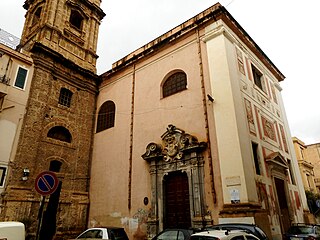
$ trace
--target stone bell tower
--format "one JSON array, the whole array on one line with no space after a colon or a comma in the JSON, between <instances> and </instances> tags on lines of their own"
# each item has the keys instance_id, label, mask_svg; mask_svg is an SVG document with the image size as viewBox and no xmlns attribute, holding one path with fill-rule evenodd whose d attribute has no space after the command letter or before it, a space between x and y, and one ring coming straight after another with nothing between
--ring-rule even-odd
<instances>
[{"instance_id":1,"label":"stone bell tower","mask_svg":"<svg viewBox=\"0 0 320 240\"><path fill-rule=\"evenodd\" d=\"M27 11L25 23L21 39L20 47L27 51L31 51L35 44L41 44L45 48L49 49L61 55L65 58L73 62L80 67L90 71L95 72L96 61L98 56L96 55L98 34L100 22L105 15L99 6L102 0L83 0L79 1L73 0L64 0L60 1L46 0L26 0L24 6Z\"/></svg>"},{"instance_id":2,"label":"stone bell tower","mask_svg":"<svg viewBox=\"0 0 320 240\"><path fill-rule=\"evenodd\" d=\"M2 198L2 210L0 214L0 219L21 221L26 224L27 235L31 240L40 234L40 239L67 239L73 237L86 227L89 202L89 184L92 142L95 116L95 104L99 79L96 73L97 47L98 32L100 23L105 14L100 7L101 0L25 0L24 7L27 11L25 17L25 23L19 48L24 52L30 53L34 63L34 69L27 108L22 120L21 129L16 152L10 163L6 188ZM59 186L57 191L51 195L44 198L35 191L34 181L38 174L49 170L55 172L59 180ZM43 204L42 228L38 227L39 208L41 200Z\"/></svg>"}]
</instances>

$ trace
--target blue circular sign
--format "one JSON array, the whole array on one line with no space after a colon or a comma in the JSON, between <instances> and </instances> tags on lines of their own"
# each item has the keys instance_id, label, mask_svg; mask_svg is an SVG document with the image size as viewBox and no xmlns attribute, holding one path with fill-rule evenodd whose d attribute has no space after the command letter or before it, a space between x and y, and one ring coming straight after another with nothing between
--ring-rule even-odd
<instances>
[{"instance_id":1,"label":"blue circular sign","mask_svg":"<svg viewBox=\"0 0 320 240\"><path fill-rule=\"evenodd\" d=\"M49 195L56 191L59 182L54 172L48 171L44 171L38 175L35 181L35 188L38 193L44 196Z\"/></svg>"}]
</instances>

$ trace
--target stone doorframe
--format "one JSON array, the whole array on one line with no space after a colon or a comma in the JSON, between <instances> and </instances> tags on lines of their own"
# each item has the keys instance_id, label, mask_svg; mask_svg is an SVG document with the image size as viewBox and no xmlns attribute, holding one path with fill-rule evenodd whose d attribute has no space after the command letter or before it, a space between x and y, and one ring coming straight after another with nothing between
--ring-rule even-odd
<instances>
[{"instance_id":1,"label":"stone doorframe","mask_svg":"<svg viewBox=\"0 0 320 240\"><path fill-rule=\"evenodd\" d=\"M286 199L289 213L289 219L290 223L292 223L294 214L291 203L290 198L288 182L288 164L284 157L278 152L273 152L266 157L266 162L268 166L270 177L271 175L272 181L272 188L274 189L274 193L276 197L276 199L278 199L275 181L275 178L277 178L284 181L284 186ZM282 233L284 230L284 224L281 219L281 212L280 207L278 201L276 201L277 208L277 212L279 215L279 220Z\"/></svg>"},{"instance_id":2,"label":"stone doorframe","mask_svg":"<svg viewBox=\"0 0 320 240\"><path fill-rule=\"evenodd\" d=\"M212 222L211 217L207 210L206 201L204 197L204 160L203 153L206 148L206 142L198 142L197 138L172 125L168 125L167 130L161 137L162 139L162 144L152 143L154 142L149 143L146 148L146 152L141 157L149 163L149 170L151 178L151 207L148 220L148 237L153 237L163 229L163 225L164 213L163 209L164 205L164 199L163 184L164 176L172 172L179 171L186 172L188 177L189 191L191 224L193 228L200 228L210 224Z\"/></svg>"}]
</instances>

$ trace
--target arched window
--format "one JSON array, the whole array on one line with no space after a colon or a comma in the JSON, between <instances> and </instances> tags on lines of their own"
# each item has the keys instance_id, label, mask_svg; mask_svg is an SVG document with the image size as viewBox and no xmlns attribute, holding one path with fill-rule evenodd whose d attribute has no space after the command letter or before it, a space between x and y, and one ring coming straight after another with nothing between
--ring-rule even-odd
<instances>
[{"instance_id":1,"label":"arched window","mask_svg":"<svg viewBox=\"0 0 320 240\"><path fill-rule=\"evenodd\" d=\"M73 94L70 90L65 88L61 88L60 93L59 100L59 104L69 107L70 107L71 103L72 96Z\"/></svg>"},{"instance_id":2,"label":"arched window","mask_svg":"<svg viewBox=\"0 0 320 240\"><path fill-rule=\"evenodd\" d=\"M32 20L32 26L39 22L40 17L42 9L42 7L38 7L36 11L34 13Z\"/></svg>"},{"instance_id":3,"label":"arched window","mask_svg":"<svg viewBox=\"0 0 320 240\"><path fill-rule=\"evenodd\" d=\"M62 166L62 162L61 162L57 160L54 160L50 162L50 164L49 171L56 172L60 172L61 166Z\"/></svg>"},{"instance_id":4,"label":"arched window","mask_svg":"<svg viewBox=\"0 0 320 240\"><path fill-rule=\"evenodd\" d=\"M56 126L52 128L48 131L47 137L50 138L58 140L65 142L71 143L72 139L72 137L69 131L69 130L64 127L60 126Z\"/></svg>"},{"instance_id":5,"label":"arched window","mask_svg":"<svg viewBox=\"0 0 320 240\"><path fill-rule=\"evenodd\" d=\"M186 73L182 72L176 72L169 76L165 81L162 88L162 93L163 97L166 97L174 94L181 91L185 90L187 86L187 78Z\"/></svg>"},{"instance_id":6,"label":"arched window","mask_svg":"<svg viewBox=\"0 0 320 240\"><path fill-rule=\"evenodd\" d=\"M69 20L71 25L76 28L80 30L81 30L82 26L83 19L84 19L80 13L78 11L72 10L70 16L70 20Z\"/></svg>"},{"instance_id":7,"label":"arched window","mask_svg":"<svg viewBox=\"0 0 320 240\"><path fill-rule=\"evenodd\" d=\"M103 103L98 113L97 126L96 132L99 132L109 128L114 127L115 117L115 105L113 101L107 101Z\"/></svg>"}]
</instances>

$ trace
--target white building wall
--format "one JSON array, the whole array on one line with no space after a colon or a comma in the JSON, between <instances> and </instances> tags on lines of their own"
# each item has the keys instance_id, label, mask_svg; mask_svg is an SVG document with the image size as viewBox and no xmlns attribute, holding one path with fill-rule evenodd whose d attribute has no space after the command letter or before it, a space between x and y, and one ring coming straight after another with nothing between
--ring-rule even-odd
<instances>
[{"instance_id":1,"label":"white building wall","mask_svg":"<svg viewBox=\"0 0 320 240\"><path fill-rule=\"evenodd\" d=\"M243 131L239 129L241 116L237 116L238 112L242 114L242 103L239 94L239 86L234 82L235 76L232 70L232 64L234 64L230 59L229 43L223 33L223 28L218 28L221 23L217 22L208 27L206 41L210 75L212 91L212 95L215 100L213 108L217 135L218 152L219 154L224 203L231 203L232 194L239 195L240 202L245 203L252 199L248 192L248 188L251 184L247 182L244 165L245 157L243 154L243 149L241 149L243 138L238 135Z\"/></svg>"},{"instance_id":2,"label":"white building wall","mask_svg":"<svg viewBox=\"0 0 320 240\"><path fill-rule=\"evenodd\" d=\"M288 207L294 211L292 222L304 222L304 211L308 210L296 159L290 136L289 126L286 117L278 81L263 64L232 32L226 25L219 21L208 27L204 40L207 45L212 93L215 100L213 110L214 112L221 172L224 203L230 203L232 197L239 197L240 202L259 202L256 183L262 183L275 189L274 181L268 175L264 158L268 155L267 152L278 152L293 163L293 173L296 179L296 185L288 183ZM264 91L260 90L249 77L250 65L251 61L264 74ZM265 117L273 123L276 140L270 140L264 134L261 124L262 116ZM255 169L251 141L259 144L260 167L262 172L261 176L256 174ZM277 215L271 215L269 220L272 226L272 234L274 238L281 238L281 230ZM255 126L250 126L248 122L245 101L251 101ZM237 52L236 47L243 54L243 74L238 70ZM233 221L244 221L250 223L254 222L254 218L238 219L223 219L219 222ZM280 130L280 124L284 127L286 140L282 139L282 134ZM276 104L272 91L274 87L277 99ZM271 188L266 190L270 196L277 194L270 192ZM285 151L284 141L287 145L288 151ZM298 207L301 199L302 206ZM295 196L298 191L299 197ZM264 208L266 203L262 202Z\"/></svg>"}]
</instances>

